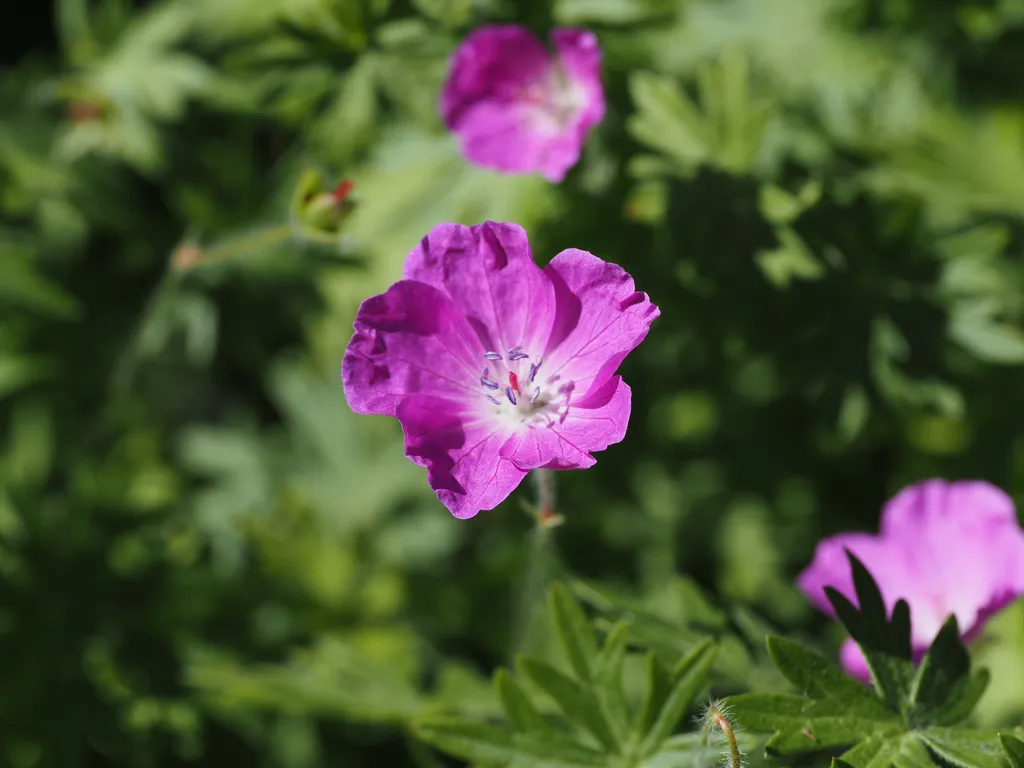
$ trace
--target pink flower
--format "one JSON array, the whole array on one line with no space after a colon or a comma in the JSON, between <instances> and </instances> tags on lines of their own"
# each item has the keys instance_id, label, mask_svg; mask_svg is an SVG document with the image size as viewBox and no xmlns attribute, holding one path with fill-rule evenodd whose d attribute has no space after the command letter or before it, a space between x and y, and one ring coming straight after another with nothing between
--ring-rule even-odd
<instances>
[{"instance_id":1,"label":"pink flower","mask_svg":"<svg viewBox=\"0 0 1024 768\"><path fill-rule=\"evenodd\" d=\"M929 480L903 490L883 508L880 535L857 533L841 534L818 543L812 564L798 576L798 586L822 612L835 615L824 591L829 585L856 604L851 571L844 549L853 553L871 573L879 587L889 612L901 597L908 603L911 619L911 645L915 660L919 661L948 617L955 614L963 637L969 640L980 630L985 620L1024 593L1024 534L1018 524L1013 503L1005 493L986 482ZM862 652L851 638L841 647L841 663L848 673L863 680L871 679Z\"/></svg>"},{"instance_id":2,"label":"pink flower","mask_svg":"<svg viewBox=\"0 0 1024 768\"><path fill-rule=\"evenodd\" d=\"M482 27L469 35L454 53L439 104L444 124L460 138L463 155L474 164L510 173L540 173L556 184L577 161L587 134L604 116L605 103L600 74L601 53L595 36L587 30L560 27L552 31L553 55L524 27L512 25Z\"/></svg>"},{"instance_id":3,"label":"pink flower","mask_svg":"<svg viewBox=\"0 0 1024 768\"><path fill-rule=\"evenodd\" d=\"M516 224L488 222L472 227L444 223L434 228L406 258L403 280L361 304L342 364L342 377L349 406L358 413L394 415L403 425L407 457L428 469L428 482L455 517L466 518L499 505L533 468L565 469L590 467L596 462L591 454L623 439L630 414L631 391L615 372L625 356L643 340L659 311L625 271L582 250L570 249L557 254L544 270L535 265L525 231Z\"/></svg>"}]
</instances>

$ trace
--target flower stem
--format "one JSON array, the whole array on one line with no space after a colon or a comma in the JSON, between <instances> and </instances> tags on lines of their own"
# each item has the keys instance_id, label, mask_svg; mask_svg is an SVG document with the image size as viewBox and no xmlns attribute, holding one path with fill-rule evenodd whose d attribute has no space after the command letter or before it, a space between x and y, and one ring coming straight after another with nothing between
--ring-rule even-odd
<instances>
[{"instance_id":1,"label":"flower stem","mask_svg":"<svg viewBox=\"0 0 1024 768\"><path fill-rule=\"evenodd\" d=\"M515 620L513 630L512 656L522 651L530 636L538 604L542 603L548 580L553 553L551 544L553 536L552 529L565 520L554 512L555 498L553 471L545 469L536 469L531 472L535 484L537 501L534 510L536 523L531 535L530 547L523 579L515 609Z\"/></svg>"},{"instance_id":2,"label":"flower stem","mask_svg":"<svg viewBox=\"0 0 1024 768\"><path fill-rule=\"evenodd\" d=\"M250 234L233 238L206 250L203 255L203 262L227 260L246 253L272 247L288 240L293 236L294 230L290 224L282 224L263 229Z\"/></svg>"},{"instance_id":3,"label":"flower stem","mask_svg":"<svg viewBox=\"0 0 1024 768\"><path fill-rule=\"evenodd\" d=\"M703 719L704 723L704 740L706 744L708 732L716 728L721 731L729 747L729 757L728 768L742 768L742 755L731 723L726 708L718 701L711 701L705 711Z\"/></svg>"}]
</instances>

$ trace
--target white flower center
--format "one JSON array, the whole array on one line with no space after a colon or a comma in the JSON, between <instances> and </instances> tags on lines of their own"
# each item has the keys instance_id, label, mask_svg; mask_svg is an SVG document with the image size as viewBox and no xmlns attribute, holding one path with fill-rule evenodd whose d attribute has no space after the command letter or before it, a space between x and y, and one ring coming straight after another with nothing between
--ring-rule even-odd
<instances>
[{"instance_id":1,"label":"white flower center","mask_svg":"<svg viewBox=\"0 0 1024 768\"><path fill-rule=\"evenodd\" d=\"M543 360L533 358L522 350L522 346L516 346L503 353L491 351L485 352L483 364L479 379L481 412L491 417L496 416L511 427L536 426L548 426L561 420L567 412L573 384L557 376L546 376L543 371Z\"/></svg>"},{"instance_id":2,"label":"white flower center","mask_svg":"<svg viewBox=\"0 0 1024 768\"><path fill-rule=\"evenodd\" d=\"M531 84L520 93L520 100L527 106L532 121L537 129L557 133L565 129L576 117L586 102L584 91L569 78L562 65L556 62L548 71L543 78Z\"/></svg>"}]
</instances>

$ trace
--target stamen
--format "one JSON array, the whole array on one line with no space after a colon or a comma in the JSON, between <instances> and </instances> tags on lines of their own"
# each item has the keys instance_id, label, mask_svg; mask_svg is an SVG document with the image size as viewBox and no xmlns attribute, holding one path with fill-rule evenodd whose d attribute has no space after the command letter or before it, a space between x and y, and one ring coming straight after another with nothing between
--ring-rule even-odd
<instances>
[{"instance_id":1,"label":"stamen","mask_svg":"<svg viewBox=\"0 0 1024 768\"><path fill-rule=\"evenodd\" d=\"M541 388L538 386L535 391L531 397L530 402L532 404L538 399L541 393Z\"/></svg>"},{"instance_id":2,"label":"stamen","mask_svg":"<svg viewBox=\"0 0 1024 768\"><path fill-rule=\"evenodd\" d=\"M510 357L520 352L522 348L520 344L507 350L507 355Z\"/></svg>"},{"instance_id":3,"label":"stamen","mask_svg":"<svg viewBox=\"0 0 1024 768\"><path fill-rule=\"evenodd\" d=\"M490 395L486 395L487 399L496 405L501 405L501 401L494 397Z\"/></svg>"},{"instance_id":4,"label":"stamen","mask_svg":"<svg viewBox=\"0 0 1024 768\"><path fill-rule=\"evenodd\" d=\"M528 354L521 352L517 352L509 355L508 360L511 361L515 361L528 358L529 356Z\"/></svg>"},{"instance_id":5,"label":"stamen","mask_svg":"<svg viewBox=\"0 0 1024 768\"><path fill-rule=\"evenodd\" d=\"M489 351L485 353L484 357L489 360L495 361L503 359L500 353Z\"/></svg>"},{"instance_id":6,"label":"stamen","mask_svg":"<svg viewBox=\"0 0 1024 768\"><path fill-rule=\"evenodd\" d=\"M481 373L480 379L480 383L484 386L490 389L495 390L499 388L499 384L495 381L488 378L487 377L489 370L485 366Z\"/></svg>"},{"instance_id":7,"label":"stamen","mask_svg":"<svg viewBox=\"0 0 1024 768\"><path fill-rule=\"evenodd\" d=\"M527 380L529 383L533 383L536 375L540 368L540 364L535 364L531 363Z\"/></svg>"},{"instance_id":8,"label":"stamen","mask_svg":"<svg viewBox=\"0 0 1024 768\"><path fill-rule=\"evenodd\" d=\"M514 393L511 387L506 387L505 392L508 399L512 405L516 405L517 401Z\"/></svg>"}]
</instances>

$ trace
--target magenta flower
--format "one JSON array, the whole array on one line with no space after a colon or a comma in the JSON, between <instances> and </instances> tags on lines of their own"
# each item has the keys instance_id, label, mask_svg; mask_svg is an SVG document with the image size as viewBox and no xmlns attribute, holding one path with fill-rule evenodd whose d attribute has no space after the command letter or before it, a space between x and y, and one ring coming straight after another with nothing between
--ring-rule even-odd
<instances>
[{"instance_id":1,"label":"magenta flower","mask_svg":"<svg viewBox=\"0 0 1024 768\"><path fill-rule=\"evenodd\" d=\"M1024 593L1024 534L1018 525L1013 502L1004 492L985 482L929 480L903 490L883 508L880 535L857 533L841 534L819 542L812 564L798 576L798 586L822 612L835 615L824 591L829 585L856 604L851 571L844 549L853 553L871 573L879 587L889 612L901 597L909 604L911 623L911 647L918 662L950 615L955 615L965 641L976 635L985 620ZM865 681L870 679L866 662L856 642L849 638L840 650L841 663L848 673Z\"/></svg>"},{"instance_id":2,"label":"magenta flower","mask_svg":"<svg viewBox=\"0 0 1024 768\"><path fill-rule=\"evenodd\" d=\"M474 164L510 173L540 173L556 184L577 161L587 134L604 116L605 103L600 74L601 53L595 35L583 29L557 28L552 33L553 55L526 28L516 25L483 26L469 35L454 53L439 104L444 124L459 137L464 157Z\"/></svg>"},{"instance_id":3,"label":"magenta flower","mask_svg":"<svg viewBox=\"0 0 1024 768\"><path fill-rule=\"evenodd\" d=\"M500 504L533 468L565 469L590 467L596 462L591 454L623 439L630 414L631 390L615 372L624 357L642 341L659 312L624 270L580 249L561 251L543 270L534 263L525 230L514 224L488 222L472 227L444 223L434 228L406 258L403 280L361 303L342 365L342 377L349 406L358 413L394 415L403 425L407 457L428 469L428 482L455 517L467 518Z\"/></svg>"}]
</instances>

